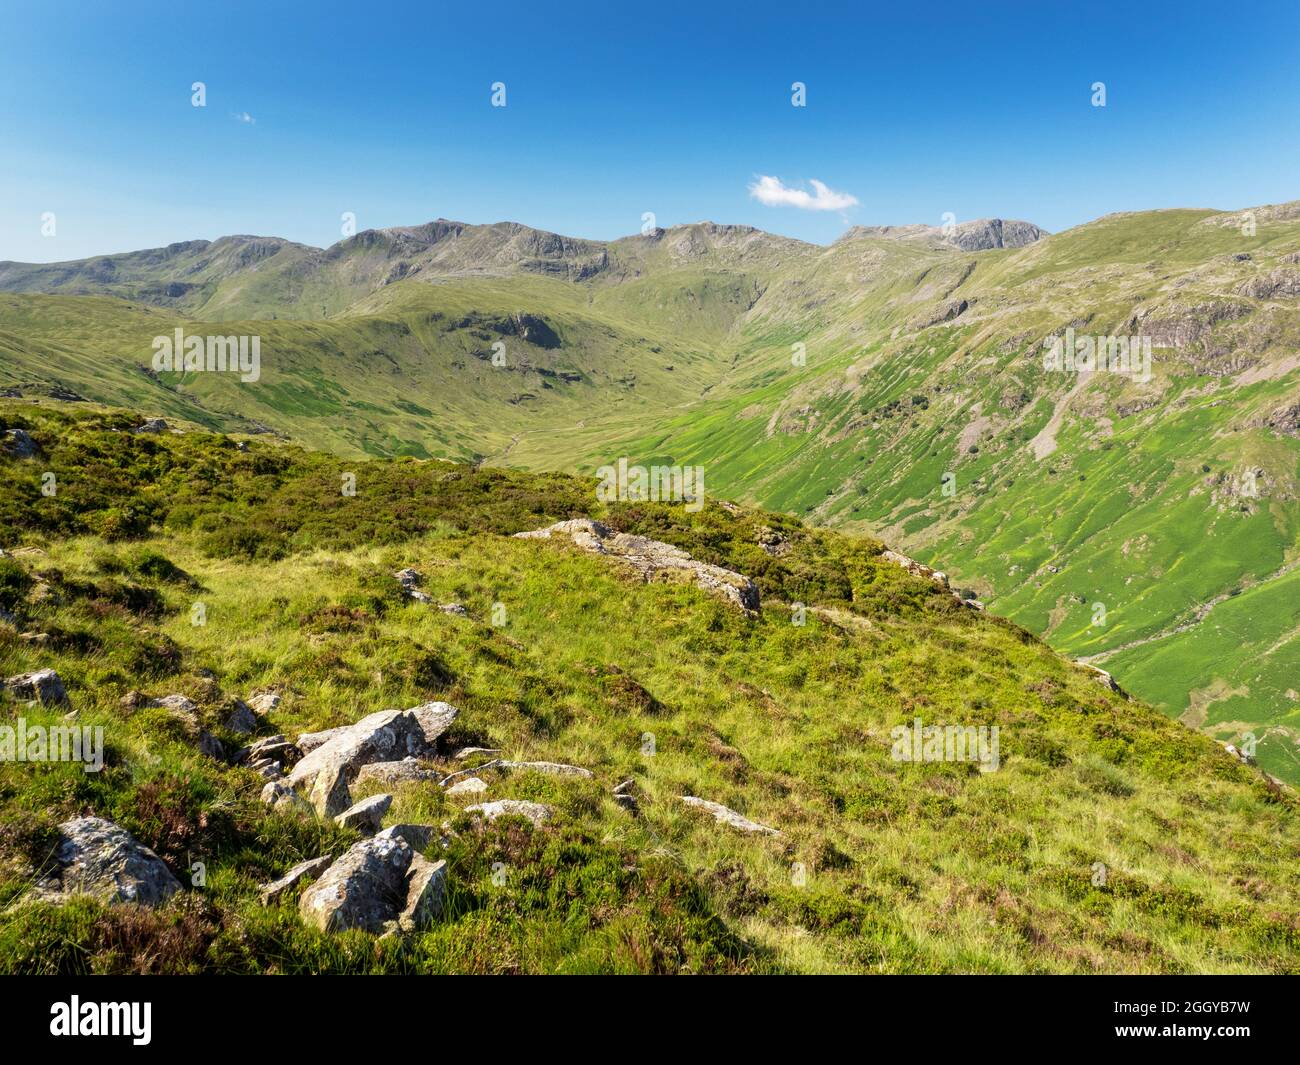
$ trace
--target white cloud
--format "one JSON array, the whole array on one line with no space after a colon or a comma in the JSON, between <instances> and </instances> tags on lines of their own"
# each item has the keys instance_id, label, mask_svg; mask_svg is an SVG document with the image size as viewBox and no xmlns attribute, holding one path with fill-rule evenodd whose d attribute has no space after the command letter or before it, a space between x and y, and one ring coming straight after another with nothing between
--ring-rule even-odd
<instances>
[{"instance_id":1,"label":"white cloud","mask_svg":"<svg viewBox=\"0 0 1300 1065\"><path fill-rule=\"evenodd\" d=\"M238 113L235 113L232 117L237 121L244 124L255 124L256 120L253 116L246 111Z\"/></svg>"},{"instance_id":2,"label":"white cloud","mask_svg":"<svg viewBox=\"0 0 1300 1065\"><path fill-rule=\"evenodd\" d=\"M813 190L811 194L803 189L787 187L775 176L760 176L758 180L749 186L750 195L767 206L791 206L807 210L841 210L858 205L858 200L852 195L836 192L817 179L810 180Z\"/></svg>"}]
</instances>

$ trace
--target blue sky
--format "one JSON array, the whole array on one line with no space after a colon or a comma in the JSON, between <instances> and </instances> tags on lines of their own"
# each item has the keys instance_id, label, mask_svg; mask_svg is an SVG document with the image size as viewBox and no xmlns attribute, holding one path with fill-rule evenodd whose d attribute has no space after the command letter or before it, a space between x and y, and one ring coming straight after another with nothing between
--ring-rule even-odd
<instances>
[{"instance_id":1,"label":"blue sky","mask_svg":"<svg viewBox=\"0 0 1300 1065\"><path fill-rule=\"evenodd\" d=\"M1300 198L1300 3L1084 2L633 4L497 0L452 4L81 2L0 0L0 259L52 261L235 233L269 234L324 246L340 238L340 214L353 211L359 228L415 224L441 216L472 222L512 220L581 237L610 238L636 232L648 211L660 226L709 218L829 243L851 224L928 222L996 215L1028 219L1056 232L1113 211L1180 206L1237 207ZM814 179L857 205L827 210L764 204L749 189L764 176L806 192ZM491 107L491 84L506 83L507 107ZM206 108L190 106L194 81L207 84ZM807 85L807 107L790 106L794 81ZM1095 81L1106 83L1107 107L1090 105ZM55 215L55 236L41 235L45 212Z\"/></svg>"}]
</instances>

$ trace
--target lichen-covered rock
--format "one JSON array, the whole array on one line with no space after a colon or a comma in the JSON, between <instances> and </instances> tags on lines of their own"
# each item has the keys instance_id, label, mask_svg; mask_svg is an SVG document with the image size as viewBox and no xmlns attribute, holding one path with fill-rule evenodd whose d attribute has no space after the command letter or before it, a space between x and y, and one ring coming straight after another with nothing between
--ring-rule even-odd
<instances>
[{"instance_id":1,"label":"lichen-covered rock","mask_svg":"<svg viewBox=\"0 0 1300 1065\"><path fill-rule=\"evenodd\" d=\"M429 769L416 758L408 757L397 761L369 763L361 767L354 781L358 784L373 782L389 787L410 783L425 782L435 782L441 779L441 774L435 770Z\"/></svg>"},{"instance_id":2,"label":"lichen-covered rock","mask_svg":"<svg viewBox=\"0 0 1300 1065\"><path fill-rule=\"evenodd\" d=\"M402 823L385 828L376 834L375 838L402 839L414 850L418 852L424 852L429 846L436 832L433 826Z\"/></svg>"},{"instance_id":3,"label":"lichen-covered rock","mask_svg":"<svg viewBox=\"0 0 1300 1065\"><path fill-rule=\"evenodd\" d=\"M374 835L381 825L383 816L391 805L393 796L389 794L380 794L363 799L335 817L336 823L345 828L355 829L365 835Z\"/></svg>"},{"instance_id":4,"label":"lichen-covered rock","mask_svg":"<svg viewBox=\"0 0 1300 1065\"><path fill-rule=\"evenodd\" d=\"M109 903L135 903L147 906L156 906L181 889L181 884L152 850L137 841L129 832L112 822L98 817L89 816L66 821L59 826L60 840L54 853L59 866L57 893L62 895L87 894Z\"/></svg>"},{"instance_id":5,"label":"lichen-covered rock","mask_svg":"<svg viewBox=\"0 0 1300 1065\"><path fill-rule=\"evenodd\" d=\"M304 891L299 901L299 911L305 921L323 931L340 931L357 928L376 934L383 933L385 924L395 920L405 907L407 895L406 875L414 852L404 840L377 837L357 843L329 867L318 880Z\"/></svg>"},{"instance_id":6,"label":"lichen-covered rock","mask_svg":"<svg viewBox=\"0 0 1300 1065\"><path fill-rule=\"evenodd\" d=\"M276 810L294 812L305 815L314 815L315 811L309 802L289 785L280 780L267 782L260 794L261 801Z\"/></svg>"},{"instance_id":7,"label":"lichen-covered rock","mask_svg":"<svg viewBox=\"0 0 1300 1065\"><path fill-rule=\"evenodd\" d=\"M224 722L224 727L229 731L238 735L248 735L256 730L259 723L251 708L241 700L235 699Z\"/></svg>"},{"instance_id":8,"label":"lichen-covered rock","mask_svg":"<svg viewBox=\"0 0 1300 1065\"><path fill-rule=\"evenodd\" d=\"M575 519L556 523L545 528L514 534L520 539L550 539L553 535L566 536L580 549L616 559L632 567L647 581L677 575L691 578L698 587L724 598L747 612L757 612L760 607L759 591L753 581L739 573L695 560L688 552L673 545L632 534L616 533L603 523L589 519Z\"/></svg>"},{"instance_id":9,"label":"lichen-covered rock","mask_svg":"<svg viewBox=\"0 0 1300 1065\"><path fill-rule=\"evenodd\" d=\"M488 755L501 754L500 749L494 749L479 747L469 746L460 749L456 751L453 757L458 761L462 761L476 754Z\"/></svg>"},{"instance_id":10,"label":"lichen-covered rock","mask_svg":"<svg viewBox=\"0 0 1300 1065\"><path fill-rule=\"evenodd\" d=\"M64 685L58 673L52 669L44 669L6 678L3 683L6 690L19 699L33 699L44 705L52 706L65 705L69 702Z\"/></svg>"},{"instance_id":11,"label":"lichen-covered rock","mask_svg":"<svg viewBox=\"0 0 1300 1065\"><path fill-rule=\"evenodd\" d=\"M261 900L264 906L277 901L305 879L317 877L329 867L333 860L331 854L316 858L309 859L294 866L282 877L271 883L261 887Z\"/></svg>"},{"instance_id":12,"label":"lichen-covered rock","mask_svg":"<svg viewBox=\"0 0 1300 1065\"><path fill-rule=\"evenodd\" d=\"M163 697L146 699L142 705L153 708L164 708L176 715L186 719L197 721L198 707L192 700L182 694L171 694Z\"/></svg>"},{"instance_id":13,"label":"lichen-covered rock","mask_svg":"<svg viewBox=\"0 0 1300 1065\"><path fill-rule=\"evenodd\" d=\"M594 775L588 770L581 767L565 764L542 761L522 761L500 760L495 763L499 769L530 771L553 775L590 778Z\"/></svg>"},{"instance_id":14,"label":"lichen-covered rock","mask_svg":"<svg viewBox=\"0 0 1300 1065\"><path fill-rule=\"evenodd\" d=\"M779 831L751 820L721 804L693 796L682 796L681 801L689 806L703 810L713 816L715 821L744 832L779 836L783 835Z\"/></svg>"},{"instance_id":15,"label":"lichen-covered rock","mask_svg":"<svg viewBox=\"0 0 1300 1065\"><path fill-rule=\"evenodd\" d=\"M363 765L379 762L398 761L408 756L418 757L433 751L439 738L451 725L457 714L456 708L442 702L431 702L406 710L388 710L369 715L353 725L330 731L324 742L312 748L294 767L286 780L290 785L307 793L312 804L322 815L334 817L351 805L349 786ZM303 747L304 737L299 737L298 746Z\"/></svg>"},{"instance_id":16,"label":"lichen-covered rock","mask_svg":"<svg viewBox=\"0 0 1300 1065\"><path fill-rule=\"evenodd\" d=\"M907 570L912 575L929 579L944 588L948 589L948 580L946 575L900 553L886 549L880 555L881 560L891 563Z\"/></svg>"},{"instance_id":17,"label":"lichen-covered rock","mask_svg":"<svg viewBox=\"0 0 1300 1065\"><path fill-rule=\"evenodd\" d=\"M552 808L544 804L526 801L505 799L465 807L466 813L477 814L489 822L505 816L520 816L539 826L550 818L553 813Z\"/></svg>"},{"instance_id":18,"label":"lichen-covered rock","mask_svg":"<svg viewBox=\"0 0 1300 1065\"><path fill-rule=\"evenodd\" d=\"M281 702L281 694L274 692L263 692L250 697L247 704L254 713L260 715L265 715L278 709Z\"/></svg>"},{"instance_id":19,"label":"lichen-covered rock","mask_svg":"<svg viewBox=\"0 0 1300 1065\"><path fill-rule=\"evenodd\" d=\"M480 778L476 776L469 776L453 784L446 789L446 795L472 795L485 793L488 789L488 785Z\"/></svg>"},{"instance_id":20,"label":"lichen-covered rock","mask_svg":"<svg viewBox=\"0 0 1300 1065\"><path fill-rule=\"evenodd\" d=\"M399 929L411 932L427 929L442 912L446 893L446 871L447 865L446 860L430 861L417 853L412 855L411 862L407 874L407 892L405 905L398 919Z\"/></svg>"},{"instance_id":21,"label":"lichen-covered rock","mask_svg":"<svg viewBox=\"0 0 1300 1065\"><path fill-rule=\"evenodd\" d=\"M431 597L421 590L419 586L423 583L423 575L413 568L406 568L394 574L407 597L415 601L426 603L432 603Z\"/></svg>"},{"instance_id":22,"label":"lichen-covered rock","mask_svg":"<svg viewBox=\"0 0 1300 1065\"><path fill-rule=\"evenodd\" d=\"M3 442L3 450L12 457L24 458L36 456L38 449L34 439L23 429L10 429L5 431Z\"/></svg>"}]
</instances>

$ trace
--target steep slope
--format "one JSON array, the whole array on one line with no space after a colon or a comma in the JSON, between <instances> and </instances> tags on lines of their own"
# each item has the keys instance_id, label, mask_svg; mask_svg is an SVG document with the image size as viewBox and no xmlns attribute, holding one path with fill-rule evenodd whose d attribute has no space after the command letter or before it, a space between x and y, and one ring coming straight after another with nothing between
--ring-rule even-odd
<instances>
[{"instance_id":1,"label":"steep slope","mask_svg":"<svg viewBox=\"0 0 1300 1065\"><path fill-rule=\"evenodd\" d=\"M1297 502L1300 309L1300 232L1293 204L1250 212L1170 211L1108 218L1013 251L907 263L877 238L862 237L829 249L813 275L777 278L739 328L743 339L730 377L670 427L626 443L628 453L706 463L714 489L895 541L958 576L991 604L1073 653L1095 656L1130 686L1168 711L1226 738L1253 734L1271 770L1297 780L1296 677L1300 658L1292 584L1300 514ZM1145 336L1153 341L1151 376L1060 372L1044 368L1044 342L1069 328L1081 335ZM851 283L857 269L858 297L834 300L829 292ZM793 343L806 346L807 366L791 366Z\"/></svg>"},{"instance_id":2,"label":"steep slope","mask_svg":"<svg viewBox=\"0 0 1300 1065\"><path fill-rule=\"evenodd\" d=\"M23 294L0 297L0 385L72 391L233 431L267 430L345 455L435 455L589 474L621 457L705 465L708 490L883 538L956 575L969 590L1071 654L1096 660L1165 712L1234 742L1258 741L1261 761L1278 775L1300 782L1300 619L1294 606L1300 394L1300 203L1241 211L1179 210L1116 215L1050 237L1028 224L983 219L947 233L928 227L859 228L826 249L741 227L698 223L599 244L503 224L478 228L446 223L364 234L306 258L289 248L228 276L203 305L217 311L207 320L124 300ZM249 333L263 337L263 378L254 386L215 374L148 375L149 340L181 324L189 333ZM1151 341L1150 376L1048 368L1043 342L1074 335ZM267 320L277 307L323 321ZM263 319L230 320L238 307L258 307Z\"/></svg>"},{"instance_id":3,"label":"steep slope","mask_svg":"<svg viewBox=\"0 0 1300 1065\"><path fill-rule=\"evenodd\" d=\"M590 481L403 459L355 464L356 495L341 493L338 458L258 441L245 451L219 435L132 433L141 415L0 400L0 429L29 433L36 458L0 457L8 491L1 496L0 676L53 667L64 680L80 725L105 728L105 767L0 762L0 969L6 972L1297 972L1299 808L1293 794L1199 735L1106 687L1017 626L961 605L938 584L890 562L877 544L762 511L596 503ZM392 794L383 824L444 825L424 849L447 862L443 911L416 933L320 932L300 916L297 887L265 902L258 889L301 862L354 847L358 830L258 802L267 781L233 754L251 742L349 724L372 712L434 699L459 708L451 733ZM118 823L171 867L183 887L158 909L50 899L32 884L49 869L59 824L88 813ZM614 559L508 534L587 514L754 578L762 610L747 614L691 583L643 582ZM997 759L899 760L894 732L919 719L927 725L998 729ZM546 804L544 823L509 816L487 825L466 810L484 798ZM511 761L583 767L591 776L491 767L461 747L498 749ZM683 795L721 804L779 835L721 825ZM233 699L262 695L251 736L234 730ZM471 766L488 791L466 798L438 781ZM66 707L17 706L29 724L58 724ZM417 568L428 603L412 600L393 573ZM45 469L63 486L53 497L40 491ZM356 781L357 799L382 789ZM151 705L171 693L193 702Z\"/></svg>"}]
</instances>

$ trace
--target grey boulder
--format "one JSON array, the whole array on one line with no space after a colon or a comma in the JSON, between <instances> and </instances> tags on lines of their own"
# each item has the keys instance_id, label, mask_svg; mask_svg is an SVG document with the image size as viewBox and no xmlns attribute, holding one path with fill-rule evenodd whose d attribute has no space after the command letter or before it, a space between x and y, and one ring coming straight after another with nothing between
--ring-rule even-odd
<instances>
[{"instance_id":1,"label":"grey boulder","mask_svg":"<svg viewBox=\"0 0 1300 1065\"><path fill-rule=\"evenodd\" d=\"M62 680L54 669L43 669L7 678L3 681L4 687L18 699L33 699L44 705L65 705L69 702Z\"/></svg>"},{"instance_id":2,"label":"grey boulder","mask_svg":"<svg viewBox=\"0 0 1300 1065\"><path fill-rule=\"evenodd\" d=\"M406 875L412 862L413 851L404 840L372 838L357 843L327 869L301 896L298 910L305 921L323 931L341 931L356 928L375 934L381 934L389 922L395 921L406 905L407 895Z\"/></svg>"},{"instance_id":3,"label":"grey boulder","mask_svg":"<svg viewBox=\"0 0 1300 1065\"><path fill-rule=\"evenodd\" d=\"M137 841L129 832L112 822L90 815L65 822L59 826L60 839L54 855L60 867L58 892L62 895L87 894L108 903L134 903L155 907L181 889L181 884L152 850Z\"/></svg>"}]
</instances>

